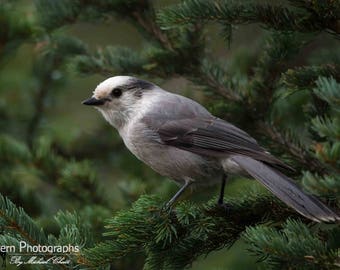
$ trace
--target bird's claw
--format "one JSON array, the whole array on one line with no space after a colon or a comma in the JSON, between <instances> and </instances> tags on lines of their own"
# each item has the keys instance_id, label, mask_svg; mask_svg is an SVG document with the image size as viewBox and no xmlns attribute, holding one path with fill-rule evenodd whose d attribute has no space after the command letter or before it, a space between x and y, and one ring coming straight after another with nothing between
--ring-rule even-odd
<instances>
[{"instance_id":1,"label":"bird's claw","mask_svg":"<svg viewBox=\"0 0 340 270\"><path fill-rule=\"evenodd\" d=\"M171 205L168 201L167 203L164 203L160 209L160 212L163 213L167 213L171 212L172 208L172 203Z\"/></svg>"},{"instance_id":2,"label":"bird's claw","mask_svg":"<svg viewBox=\"0 0 340 270\"><path fill-rule=\"evenodd\" d=\"M231 205L228 204L220 201L218 201L217 205L222 208L223 208L226 215L227 216L229 216L231 211L231 207L232 209Z\"/></svg>"}]
</instances>

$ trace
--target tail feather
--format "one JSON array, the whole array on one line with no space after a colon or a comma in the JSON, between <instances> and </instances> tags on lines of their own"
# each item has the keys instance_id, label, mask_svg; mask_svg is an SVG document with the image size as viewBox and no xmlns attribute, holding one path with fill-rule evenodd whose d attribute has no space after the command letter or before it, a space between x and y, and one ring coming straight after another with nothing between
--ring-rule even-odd
<instances>
[{"instance_id":1,"label":"tail feather","mask_svg":"<svg viewBox=\"0 0 340 270\"><path fill-rule=\"evenodd\" d=\"M331 222L340 221L340 216L338 215L316 198L314 196L305 194L292 180L278 171L261 162L249 157L238 155L236 155L231 158L243 169L262 184L270 191L289 206L291 207L304 216L312 220L319 222L323 221L326 222Z\"/></svg>"}]
</instances>

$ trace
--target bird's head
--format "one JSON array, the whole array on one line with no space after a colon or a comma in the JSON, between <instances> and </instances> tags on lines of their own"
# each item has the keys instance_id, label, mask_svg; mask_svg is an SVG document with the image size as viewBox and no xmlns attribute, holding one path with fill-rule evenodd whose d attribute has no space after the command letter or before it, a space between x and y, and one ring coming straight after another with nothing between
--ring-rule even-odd
<instances>
[{"instance_id":1,"label":"bird's head","mask_svg":"<svg viewBox=\"0 0 340 270\"><path fill-rule=\"evenodd\" d=\"M146 92L149 92L155 88L155 85L151 83L134 77L126 76L116 76L107 79L99 84L94 91L92 97L82 102L85 105L93 106L100 111L106 120L115 127L118 128L123 125L124 125L135 108Z\"/></svg>"}]
</instances>

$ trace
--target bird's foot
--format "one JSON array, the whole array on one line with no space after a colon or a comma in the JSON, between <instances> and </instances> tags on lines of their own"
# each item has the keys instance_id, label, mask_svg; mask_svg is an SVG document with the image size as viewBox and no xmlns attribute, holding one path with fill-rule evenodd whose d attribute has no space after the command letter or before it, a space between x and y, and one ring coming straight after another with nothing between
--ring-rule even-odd
<instances>
[{"instance_id":1,"label":"bird's foot","mask_svg":"<svg viewBox=\"0 0 340 270\"><path fill-rule=\"evenodd\" d=\"M168 203L164 203L160 209L160 212L163 213L170 213L172 211L172 207L173 205L171 203L167 202Z\"/></svg>"},{"instance_id":2,"label":"bird's foot","mask_svg":"<svg viewBox=\"0 0 340 270\"><path fill-rule=\"evenodd\" d=\"M218 199L217 205L223 209L227 217L228 216L229 216L231 211L231 207L232 208L230 204L224 203L223 201L219 200Z\"/></svg>"}]
</instances>

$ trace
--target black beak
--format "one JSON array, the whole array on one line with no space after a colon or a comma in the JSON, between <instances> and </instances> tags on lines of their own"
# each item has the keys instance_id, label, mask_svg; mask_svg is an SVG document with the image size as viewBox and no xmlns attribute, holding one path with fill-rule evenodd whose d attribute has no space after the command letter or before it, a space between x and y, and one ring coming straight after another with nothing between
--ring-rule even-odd
<instances>
[{"instance_id":1,"label":"black beak","mask_svg":"<svg viewBox=\"0 0 340 270\"><path fill-rule=\"evenodd\" d=\"M87 99L82 102L82 104L86 105L95 106L103 105L105 102L105 100L101 99L97 99L93 97L92 97L88 99Z\"/></svg>"}]
</instances>

